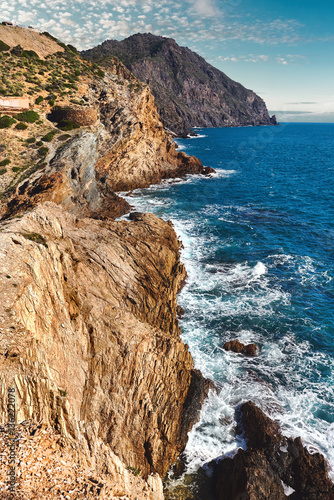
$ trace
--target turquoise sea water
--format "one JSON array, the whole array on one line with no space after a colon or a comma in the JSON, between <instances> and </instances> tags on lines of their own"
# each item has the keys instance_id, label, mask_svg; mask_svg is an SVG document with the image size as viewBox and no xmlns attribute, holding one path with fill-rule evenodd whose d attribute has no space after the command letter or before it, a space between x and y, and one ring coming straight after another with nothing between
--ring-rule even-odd
<instances>
[{"instance_id":1,"label":"turquoise sea water","mask_svg":"<svg viewBox=\"0 0 334 500\"><path fill-rule=\"evenodd\" d=\"M218 395L212 394L205 403L200 421L191 432L186 452L188 471L193 471L213 458L232 452L244 444L235 433L235 407L249 398L278 420L284 433L290 436L300 436L311 451L318 450L325 455L334 470L334 171L334 124L283 124L279 127L201 129L197 138L178 140L181 149L201 159L204 165L213 167L218 173L211 178L193 177L137 191L127 200L138 210L152 212L173 222L184 246L182 257L188 272L187 284L179 296L179 303L186 311L181 323L183 340L189 345L196 367L222 387ZM255 358L247 358L222 350L223 343L236 338L258 344L261 353Z\"/></svg>"}]
</instances>

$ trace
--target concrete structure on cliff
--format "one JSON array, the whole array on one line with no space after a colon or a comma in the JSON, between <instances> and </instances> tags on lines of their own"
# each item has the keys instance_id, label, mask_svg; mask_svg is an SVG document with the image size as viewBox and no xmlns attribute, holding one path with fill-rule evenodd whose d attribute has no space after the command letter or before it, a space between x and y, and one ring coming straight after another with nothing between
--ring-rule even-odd
<instances>
[{"instance_id":1,"label":"concrete structure on cliff","mask_svg":"<svg viewBox=\"0 0 334 500\"><path fill-rule=\"evenodd\" d=\"M14 112L16 111L18 112L24 110L28 110L30 105L29 100L28 98L14 97L5 97L0 99L0 111L10 111Z\"/></svg>"}]
</instances>

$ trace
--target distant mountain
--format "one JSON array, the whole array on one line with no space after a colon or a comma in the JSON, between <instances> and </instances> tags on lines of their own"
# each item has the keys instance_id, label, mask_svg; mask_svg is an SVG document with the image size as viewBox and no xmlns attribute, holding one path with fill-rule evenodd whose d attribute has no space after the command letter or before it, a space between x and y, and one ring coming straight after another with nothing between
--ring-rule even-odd
<instances>
[{"instance_id":1,"label":"distant mountain","mask_svg":"<svg viewBox=\"0 0 334 500\"><path fill-rule=\"evenodd\" d=\"M130 71L140 80L149 85L155 98L159 113L165 127L180 135L186 135L192 127L212 127L258 125L277 125L275 117L270 118L265 102L252 91L247 89L205 61L201 56L185 47L181 47L172 39L150 34L135 34L122 41L108 40L93 49L81 52L83 56L100 64L107 68L109 63L114 64L113 56L117 56Z\"/></svg>"}]
</instances>

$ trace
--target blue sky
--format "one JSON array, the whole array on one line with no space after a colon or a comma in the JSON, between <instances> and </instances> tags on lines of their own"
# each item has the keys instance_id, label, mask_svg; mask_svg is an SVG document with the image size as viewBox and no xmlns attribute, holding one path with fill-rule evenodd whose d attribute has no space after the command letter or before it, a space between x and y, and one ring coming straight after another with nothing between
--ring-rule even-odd
<instances>
[{"instance_id":1,"label":"blue sky","mask_svg":"<svg viewBox=\"0 0 334 500\"><path fill-rule=\"evenodd\" d=\"M279 0L158 0L92 0L0 0L2 20L10 20L20 25L31 25L50 32L66 43L71 43L80 49L90 48L109 38L120 40L134 33L147 32L174 38L179 44L187 46L201 55L232 78L258 93L265 100L270 111L278 111L280 121L334 121L334 3L328 0Z\"/></svg>"}]
</instances>

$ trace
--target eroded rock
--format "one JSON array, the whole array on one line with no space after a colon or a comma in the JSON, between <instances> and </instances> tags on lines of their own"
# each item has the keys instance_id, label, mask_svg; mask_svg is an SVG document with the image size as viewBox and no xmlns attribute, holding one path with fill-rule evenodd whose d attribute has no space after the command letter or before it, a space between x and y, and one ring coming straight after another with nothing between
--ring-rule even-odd
<instances>
[{"instance_id":1,"label":"eroded rock","mask_svg":"<svg viewBox=\"0 0 334 500\"><path fill-rule=\"evenodd\" d=\"M233 340L225 343L223 347L226 351L232 351L236 353L239 353L252 357L256 356L258 352L258 348L255 343L251 343L246 345L242 343L238 340Z\"/></svg>"},{"instance_id":2,"label":"eroded rock","mask_svg":"<svg viewBox=\"0 0 334 500\"><path fill-rule=\"evenodd\" d=\"M289 498L296 500L334 500L334 487L329 478L324 457L318 453L311 454L303 445L300 438L293 439L282 436L277 424L250 401L241 406L241 423L245 433L247 442L247 450L239 450L233 459L228 458L220 462L216 470L217 494L219 500L264 500L271 499L278 500ZM294 492L289 496L285 493L283 484Z\"/></svg>"},{"instance_id":3,"label":"eroded rock","mask_svg":"<svg viewBox=\"0 0 334 500\"><path fill-rule=\"evenodd\" d=\"M0 366L1 385L0 416L2 424L7 420L6 395L8 387L16 388L18 420L41 421L63 440L63 447L72 450L72 458L81 466L93 471L100 481L104 478L112 489L111 478L119 486L127 469L139 471L138 478L145 478L152 473L163 477L187 442L187 433L198 417L200 407L210 385L193 366L192 357L179 336L176 295L186 272L179 256L179 243L172 226L150 214L143 214L137 220L116 222L79 218L51 202L46 202L20 218L2 224L0 235L0 317L1 347L4 353L17 353L17 356L3 356ZM131 490L122 487L124 494L132 498L158 499L152 493L133 497Z\"/></svg>"}]
</instances>

